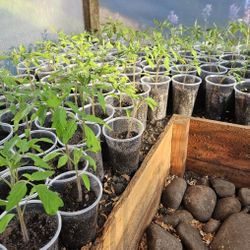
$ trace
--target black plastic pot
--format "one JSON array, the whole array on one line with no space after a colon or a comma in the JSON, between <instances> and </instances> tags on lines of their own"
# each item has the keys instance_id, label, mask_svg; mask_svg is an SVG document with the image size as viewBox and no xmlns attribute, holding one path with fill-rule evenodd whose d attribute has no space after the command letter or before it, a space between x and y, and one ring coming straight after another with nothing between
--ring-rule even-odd
<instances>
[{"instance_id":1,"label":"black plastic pot","mask_svg":"<svg viewBox=\"0 0 250 250\"><path fill-rule=\"evenodd\" d=\"M62 218L62 228L60 236L60 239L63 245L69 249L79 249L90 241L94 240L96 236L97 225L98 209L98 205L100 200L102 196L102 185L99 179L91 173L84 171L80 173L87 175L90 182L90 191L95 195L95 199L93 203L85 208L83 206L80 210L72 211L64 210L64 207L59 210L59 212ZM73 186L71 194L73 199L77 200L77 193L76 176L75 171L71 171L58 176L50 182L51 189L56 190L64 201L63 192L64 190L68 189L69 185ZM85 189L84 185L81 181L82 188ZM88 192L85 194L88 195Z\"/></svg>"},{"instance_id":2,"label":"black plastic pot","mask_svg":"<svg viewBox=\"0 0 250 250\"><path fill-rule=\"evenodd\" d=\"M233 88L236 81L233 77L221 75L210 75L205 78L206 82L206 110L207 116L211 119L217 120L221 120L223 115L228 107L233 94Z\"/></svg>"},{"instance_id":3,"label":"black plastic pot","mask_svg":"<svg viewBox=\"0 0 250 250\"><path fill-rule=\"evenodd\" d=\"M183 74L177 74L179 75L175 75L172 77L173 97L173 113L178 114L189 116L191 116L193 111L194 105L198 91L199 88L202 81L201 78L193 75Z\"/></svg>"},{"instance_id":4,"label":"black plastic pot","mask_svg":"<svg viewBox=\"0 0 250 250\"><path fill-rule=\"evenodd\" d=\"M132 174L137 170L139 162L139 153L140 151L142 134L144 130L144 126L141 121L135 118L121 117L117 117L119 118L114 118L108 121L107 124L110 128L107 127L103 127L103 133L105 137L109 150L109 157L110 163L114 172L117 172L121 174ZM125 134L127 134L128 130L132 133L129 137L130 138L126 138ZM121 138L120 135L124 135L125 136Z\"/></svg>"},{"instance_id":5,"label":"black plastic pot","mask_svg":"<svg viewBox=\"0 0 250 250\"><path fill-rule=\"evenodd\" d=\"M237 123L245 125L250 125L250 80L247 80L235 85L234 84L235 96L235 115Z\"/></svg>"}]
</instances>

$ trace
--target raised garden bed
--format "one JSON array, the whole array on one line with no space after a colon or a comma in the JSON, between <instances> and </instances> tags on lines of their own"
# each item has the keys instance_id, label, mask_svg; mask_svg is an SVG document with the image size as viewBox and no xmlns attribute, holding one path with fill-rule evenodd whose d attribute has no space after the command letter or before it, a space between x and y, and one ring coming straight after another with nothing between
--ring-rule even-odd
<instances>
[{"instance_id":1,"label":"raised garden bed","mask_svg":"<svg viewBox=\"0 0 250 250\"><path fill-rule=\"evenodd\" d=\"M183 176L186 169L205 175L207 174L219 177L223 177L232 182L238 187L250 187L250 149L249 145L250 137L250 128L243 126L230 124L197 118L190 118L174 115L171 119L158 141L151 150L111 213L104 227L103 235L95 242L96 249L136 249L145 230L152 220L159 206L162 190L164 186L165 180L170 173L179 176Z\"/></svg>"}]
</instances>

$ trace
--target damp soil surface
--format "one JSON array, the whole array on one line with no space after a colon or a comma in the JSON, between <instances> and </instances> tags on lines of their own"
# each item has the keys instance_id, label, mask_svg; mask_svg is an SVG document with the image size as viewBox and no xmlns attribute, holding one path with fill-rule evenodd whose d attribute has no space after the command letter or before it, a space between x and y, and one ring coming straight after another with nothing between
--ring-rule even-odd
<instances>
[{"instance_id":1,"label":"damp soil surface","mask_svg":"<svg viewBox=\"0 0 250 250\"><path fill-rule=\"evenodd\" d=\"M39 249L48 243L53 237L57 229L57 223L55 217L51 217L40 211L36 210L31 210L25 213L25 221L27 226L30 239L29 243L24 242L21 233L20 226L19 222L16 217L11 221L6 231L2 234L0 234L0 243L4 245L8 250L18 250L16 249L25 250L35 250Z\"/></svg>"},{"instance_id":2,"label":"damp soil surface","mask_svg":"<svg viewBox=\"0 0 250 250\"><path fill-rule=\"evenodd\" d=\"M93 111L91 107L90 114L93 115L94 115L99 118L103 120L109 117L109 115L107 113L103 112L103 111L99 106L97 109L96 107L93 114Z\"/></svg>"},{"instance_id":3,"label":"damp soil surface","mask_svg":"<svg viewBox=\"0 0 250 250\"><path fill-rule=\"evenodd\" d=\"M81 127L78 126L78 127L75 133L71 139L70 139L68 144L70 145L74 145L83 143L84 139L83 141L83 132L81 128Z\"/></svg>"},{"instance_id":4,"label":"damp soil surface","mask_svg":"<svg viewBox=\"0 0 250 250\"><path fill-rule=\"evenodd\" d=\"M4 131L1 127L0 130L0 141L5 139L9 134L9 132Z\"/></svg>"},{"instance_id":5,"label":"damp soil surface","mask_svg":"<svg viewBox=\"0 0 250 250\"><path fill-rule=\"evenodd\" d=\"M128 101L122 100L120 103L120 100L116 99L115 98L112 105L117 108L120 107L128 107L132 105L132 103Z\"/></svg>"},{"instance_id":6,"label":"damp soil surface","mask_svg":"<svg viewBox=\"0 0 250 250\"><path fill-rule=\"evenodd\" d=\"M138 135L138 133L134 131L129 131L131 132L125 131L124 132L118 133L113 132L112 135L113 138L118 139L129 139L134 137Z\"/></svg>"}]
</instances>

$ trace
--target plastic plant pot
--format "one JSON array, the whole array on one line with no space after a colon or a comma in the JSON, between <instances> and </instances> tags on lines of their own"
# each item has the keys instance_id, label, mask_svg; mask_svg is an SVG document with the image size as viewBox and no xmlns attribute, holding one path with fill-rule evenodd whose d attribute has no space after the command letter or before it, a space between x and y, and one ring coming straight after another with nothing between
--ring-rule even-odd
<instances>
[{"instance_id":1,"label":"plastic plant pot","mask_svg":"<svg viewBox=\"0 0 250 250\"><path fill-rule=\"evenodd\" d=\"M14 115L11 111L7 110L5 111L7 112L3 112L0 117L0 122L5 123L6 123L12 126L12 127L14 130L14 123L13 118L14 120ZM27 127L27 123L25 122L21 122L20 124L19 122L18 130L16 131L12 130L15 132L13 133L20 135L24 132ZM32 121L28 121L28 125L32 128L32 123L33 123ZM28 116L28 118L32 116L31 115L35 112L33 111L32 110Z\"/></svg>"},{"instance_id":2,"label":"plastic plant pot","mask_svg":"<svg viewBox=\"0 0 250 250\"><path fill-rule=\"evenodd\" d=\"M193 111L194 105L198 91L199 88L202 81L203 80L199 77L193 75L185 74L177 74L179 75L175 75L172 77L173 97L173 113L178 114L189 116L191 116Z\"/></svg>"},{"instance_id":3,"label":"plastic plant pot","mask_svg":"<svg viewBox=\"0 0 250 250\"><path fill-rule=\"evenodd\" d=\"M63 66L59 64L55 65L47 64L49 63L45 63L41 65L40 64L40 68L39 66L35 71L35 75L39 78L37 79L42 79L42 78L53 74L58 72L61 69L63 69Z\"/></svg>"},{"instance_id":4,"label":"plastic plant pot","mask_svg":"<svg viewBox=\"0 0 250 250\"><path fill-rule=\"evenodd\" d=\"M162 75L167 74L165 73L169 71L166 69L164 65L160 65L158 69L157 69L156 65L153 69L151 66L145 66L143 69L143 70L145 73L145 74L153 76L158 75Z\"/></svg>"},{"instance_id":5,"label":"plastic plant pot","mask_svg":"<svg viewBox=\"0 0 250 250\"><path fill-rule=\"evenodd\" d=\"M95 195L95 199L93 203L86 207L76 211L69 211L63 208L60 209L59 212L62 218L62 228L60 236L60 239L64 246L70 249L80 249L82 246L95 239L96 235L98 212L98 206L103 193L102 185L100 181L96 176L91 173L83 171L79 174L83 174L88 176L90 183L90 189L91 193ZM74 186L74 190L72 187L72 199L77 200L76 180L76 174L74 170L69 172L65 173L58 176L51 181L50 184L51 189L56 190L64 201L63 193L65 189L69 190L69 185ZM82 184L82 188L85 189L83 182Z\"/></svg>"},{"instance_id":6,"label":"plastic plant pot","mask_svg":"<svg viewBox=\"0 0 250 250\"><path fill-rule=\"evenodd\" d=\"M21 75L14 76L14 78L17 84L21 87L28 87L35 83L35 79L34 75L28 74L19 74ZM23 85L22 80L23 80L30 81L28 82L24 84Z\"/></svg>"},{"instance_id":7,"label":"plastic plant pot","mask_svg":"<svg viewBox=\"0 0 250 250\"><path fill-rule=\"evenodd\" d=\"M96 162L96 170L95 175L99 177L102 181L104 175L103 164L102 153L101 151L96 153L90 152L88 152L88 156L89 154ZM97 138L98 139L100 140L101 133L101 129L100 125L92 123L87 123L86 125L92 129ZM68 144L68 148L71 149L75 148L73 147L81 148L85 149L87 146L85 142L81 142L83 143L75 144ZM65 147L65 144L62 143L58 137L58 140L59 144L63 147ZM79 127L79 122L78 125Z\"/></svg>"},{"instance_id":8,"label":"plastic plant pot","mask_svg":"<svg viewBox=\"0 0 250 250\"><path fill-rule=\"evenodd\" d=\"M197 59L201 65L203 64L214 63L218 63L219 60L214 56L204 55L201 55L197 56Z\"/></svg>"},{"instance_id":9,"label":"plastic plant pot","mask_svg":"<svg viewBox=\"0 0 250 250\"><path fill-rule=\"evenodd\" d=\"M6 110L7 106L7 101L5 96L1 95L0 96L0 110L1 112Z\"/></svg>"},{"instance_id":10,"label":"plastic plant pot","mask_svg":"<svg viewBox=\"0 0 250 250\"><path fill-rule=\"evenodd\" d=\"M37 152L36 155L40 157L41 157L47 154L53 150L57 145L57 137L53 132L46 130L34 130L30 132L31 139L40 139L44 138L48 139L52 141L52 143L44 142L39 142L37 143L40 147L42 151L43 152ZM27 136L24 134L23 134L19 136L22 140L23 139Z\"/></svg>"},{"instance_id":11,"label":"plastic plant pot","mask_svg":"<svg viewBox=\"0 0 250 250\"><path fill-rule=\"evenodd\" d=\"M220 65L226 67L228 71L229 74L231 70L232 71L238 69L243 69L245 67L245 63L242 61L223 61L225 62L221 62Z\"/></svg>"},{"instance_id":12,"label":"plastic plant pot","mask_svg":"<svg viewBox=\"0 0 250 250\"><path fill-rule=\"evenodd\" d=\"M2 145L7 141L13 136L13 129L11 125L3 123L0 123L0 145Z\"/></svg>"},{"instance_id":13,"label":"plastic plant pot","mask_svg":"<svg viewBox=\"0 0 250 250\"><path fill-rule=\"evenodd\" d=\"M24 62L20 62L17 66L17 71L18 75L27 74L35 75L35 71L39 65L37 65L34 63L33 64L31 63L30 65L26 65L26 63ZM40 63L41 65L42 61L39 60L38 59L38 64Z\"/></svg>"},{"instance_id":14,"label":"plastic plant pot","mask_svg":"<svg viewBox=\"0 0 250 250\"><path fill-rule=\"evenodd\" d=\"M130 66L126 67L126 68L122 70L121 76L125 76L128 77L129 81L132 82L139 82L141 78L142 70L140 67L134 66L136 67Z\"/></svg>"},{"instance_id":15,"label":"plastic plant pot","mask_svg":"<svg viewBox=\"0 0 250 250\"><path fill-rule=\"evenodd\" d=\"M221 120L224 113L229 105L229 103L232 97L234 84L236 83L236 81L233 77L220 75L210 75L205 78L206 84L206 99L205 97L206 105L206 112L209 118L212 119L217 120Z\"/></svg>"},{"instance_id":16,"label":"plastic plant pot","mask_svg":"<svg viewBox=\"0 0 250 250\"><path fill-rule=\"evenodd\" d=\"M58 243L59 235L61 231L62 225L62 221L61 216L59 212L57 212L56 215L51 216L47 215L46 214L47 219L43 218L48 221L50 217L50 221L56 224L56 227L53 233L52 237L50 237L45 245L39 247L39 250L54 250L59 249ZM20 207L26 206L24 211L24 218L29 215L35 213L39 212L39 214L45 214L45 212L42 204L41 201L37 200L33 200L29 201L25 201L20 203ZM0 221L7 213L12 213L16 214L17 213L15 208L11 210L12 211L2 213L0 216ZM8 249L8 245L2 246L0 243L0 249L3 250ZM20 228L17 224L14 231L20 230ZM9 224L6 230L6 231L10 230L10 226ZM19 232L13 232L13 234L22 234ZM27 249L31 249L29 248L33 246L29 246L28 244L27 242ZM29 224L26 225L28 229L28 231L30 226ZM46 231L46 225L48 222L44 224L45 229ZM12 245L16 243L14 242L13 241Z\"/></svg>"},{"instance_id":17,"label":"plastic plant pot","mask_svg":"<svg viewBox=\"0 0 250 250\"><path fill-rule=\"evenodd\" d=\"M80 108L83 106L83 103L82 103L84 100L84 107L89 104L90 104L91 100L89 97L86 97L83 101L81 98L79 94L71 94L66 98L65 102L72 102L73 103ZM63 105L65 109L65 110L69 111L73 111L72 110L69 106L68 107L66 103L63 104L65 105Z\"/></svg>"},{"instance_id":18,"label":"plastic plant pot","mask_svg":"<svg viewBox=\"0 0 250 250\"><path fill-rule=\"evenodd\" d=\"M135 86L138 93L137 93L140 98L135 100L134 101L134 107L133 116L142 122L144 126L145 129L146 127L148 110L148 105L145 99L150 96L149 95L151 88L149 84L141 83L137 83Z\"/></svg>"},{"instance_id":19,"label":"plastic plant pot","mask_svg":"<svg viewBox=\"0 0 250 250\"><path fill-rule=\"evenodd\" d=\"M58 162L60 156L56 157L52 160L50 162L52 166L53 166L55 171L54 178L64 173L71 171L75 168L74 167L72 164L72 169L68 169L67 163L66 165L58 169L54 168L57 166ZM89 163L84 157L84 155L88 155L84 152L83 151L83 156L80 160L78 164L78 170L81 171L89 171ZM60 155L65 154L66 152L66 148L64 147L60 148L58 148L52 151L48 154L60 153ZM72 151L73 153L73 148L69 149L72 159L73 158ZM53 178L53 177L50 177L49 180L50 182Z\"/></svg>"},{"instance_id":20,"label":"plastic plant pot","mask_svg":"<svg viewBox=\"0 0 250 250\"><path fill-rule=\"evenodd\" d=\"M235 95L235 115L237 123L245 125L250 125L250 80L246 80L234 85Z\"/></svg>"},{"instance_id":21,"label":"plastic plant pot","mask_svg":"<svg viewBox=\"0 0 250 250\"><path fill-rule=\"evenodd\" d=\"M119 93L114 96L109 96L105 97L105 102L108 104L112 105L115 111L114 116L115 117L126 116L127 114L132 112L134 107L132 98L127 95L128 94L123 93Z\"/></svg>"},{"instance_id":22,"label":"plastic plant pot","mask_svg":"<svg viewBox=\"0 0 250 250\"><path fill-rule=\"evenodd\" d=\"M171 66L171 72L172 76L179 74L184 74L195 75L197 74L197 70L195 66L187 64L181 64L177 65Z\"/></svg>"},{"instance_id":23,"label":"plastic plant pot","mask_svg":"<svg viewBox=\"0 0 250 250\"><path fill-rule=\"evenodd\" d=\"M45 170L34 166L25 166L23 167L19 167L17 170L17 171L19 178L24 174L31 174L35 172L42 172ZM0 199L2 200L6 200L10 190L9 187L4 181L0 180ZM2 174L1 178L3 179L7 179L9 182L10 180L10 173L8 169ZM24 198L23 201L25 201L33 199L37 197L37 193L35 193L31 195ZM42 183L47 185L49 183L49 179L44 180L46 181L42 181Z\"/></svg>"},{"instance_id":24,"label":"plastic plant pot","mask_svg":"<svg viewBox=\"0 0 250 250\"><path fill-rule=\"evenodd\" d=\"M108 83L96 83L95 85L91 84L89 84L90 87L94 86L95 89L99 91L97 92L101 92L104 97L105 97L114 93L115 92L115 88L114 90L112 84ZM96 103L100 102L98 100L98 96L95 95L94 98L94 102Z\"/></svg>"},{"instance_id":25,"label":"plastic plant pot","mask_svg":"<svg viewBox=\"0 0 250 250\"><path fill-rule=\"evenodd\" d=\"M142 134L144 130L144 126L142 122L135 118L130 117L119 117L111 119L107 123L108 127L103 127L103 133L105 137L109 150L109 160L111 165L114 172L118 172L120 174L131 174L135 172L138 168L139 162L139 155L141 144ZM129 133L129 137L127 138L128 133Z\"/></svg>"},{"instance_id":26,"label":"plastic plant pot","mask_svg":"<svg viewBox=\"0 0 250 250\"><path fill-rule=\"evenodd\" d=\"M227 72L227 68L221 65L214 63L208 63L210 64L205 64L200 66L201 70L201 78L204 79L205 79L206 76L211 75L225 75Z\"/></svg>"},{"instance_id":27,"label":"plastic plant pot","mask_svg":"<svg viewBox=\"0 0 250 250\"><path fill-rule=\"evenodd\" d=\"M220 60L223 61L244 61L246 59L244 55L238 54L228 53L230 54L224 54L220 56Z\"/></svg>"},{"instance_id":28,"label":"plastic plant pot","mask_svg":"<svg viewBox=\"0 0 250 250\"><path fill-rule=\"evenodd\" d=\"M150 120L160 120L166 117L167 105L168 101L169 87L171 79L169 76L159 76L157 82L155 76L145 76L141 78L141 83L150 85L151 88L149 96L157 103L157 107L156 107L152 110L148 110L148 116Z\"/></svg>"}]
</instances>

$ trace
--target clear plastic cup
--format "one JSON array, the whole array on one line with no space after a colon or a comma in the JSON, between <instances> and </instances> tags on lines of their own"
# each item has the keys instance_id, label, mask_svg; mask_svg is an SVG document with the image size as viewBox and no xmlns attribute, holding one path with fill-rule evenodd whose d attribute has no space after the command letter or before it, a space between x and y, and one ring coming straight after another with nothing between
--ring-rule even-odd
<instances>
[{"instance_id":1,"label":"clear plastic cup","mask_svg":"<svg viewBox=\"0 0 250 250\"><path fill-rule=\"evenodd\" d=\"M245 56L240 54L228 53L230 54L224 54L220 56L220 60L225 61L243 61L245 60Z\"/></svg>"},{"instance_id":2,"label":"clear plastic cup","mask_svg":"<svg viewBox=\"0 0 250 250\"><path fill-rule=\"evenodd\" d=\"M144 130L144 126L142 122L135 118L130 117L117 117L119 118L114 118L108 121L107 124L109 128L105 126L103 128L103 133L105 137L109 150L109 160L112 167L113 171L122 174L132 174L137 170L139 162L139 153L140 151L142 134ZM129 130L131 134L130 134L129 138L125 138Z\"/></svg>"},{"instance_id":3,"label":"clear plastic cup","mask_svg":"<svg viewBox=\"0 0 250 250\"><path fill-rule=\"evenodd\" d=\"M160 120L166 117L167 105L168 101L169 87L171 79L169 76L160 76L158 77L158 81L156 81L155 76L145 76L141 78L141 83L150 85L151 88L149 96L157 103L157 108L156 106L153 110L149 110L148 115L149 119L152 120Z\"/></svg>"},{"instance_id":4,"label":"clear plastic cup","mask_svg":"<svg viewBox=\"0 0 250 250\"><path fill-rule=\"evenodd\" d=\"M13 129L11 125L4 123L0 123L0 132L3 136L4 135L0 140L0 145L2 145L7 141L13 136Z\"/></svg>"},{"instance_id":5,"label":"clear plastic cup","mask_svg":"<svg viewBox=\"0 0 250 250\"><path fill-rule=\"evenodd\" d=\"M250 125L250 80L246 80L234 85L235 95L235 114L237 123L245 125Z\"/></svg>"},{"instance_id":6,"label":"clear plastic cup","mask_svg":"<svg viewBox=\"0 0 250 250\"><path fill-rule=\"evenodd\" d=\"M178 64L180 65L175 65L171 66L171 72L172 76L179 74L186 74L193 75L197 75L197 70L195 66L188 64Z\"/></svg>"},{"instance_id":7,"label":"clear plastic cup","mask_svg":"<svg viewBox=\"0 0 250 250\"><path fill-rule=\"evenodd\" d=\"M157 68L156 66L152 68L152 67L148 65L148 66L143 67L143 71L148 75L152 75L154 76L158 74L158 75L162 75L166 74L167 70L168 71L164 65L163 64L159 66L158 72L157 73Z\"/></svg>"},{"instance_id":8,"label":"clear plastic cup","mask_svg":"<svg viewBox=\"0 0 250 250\"><path fill-rule=\"evenodd\" d=\"M64 211L62 207L59 211L62 218L62 228L60 236L60 239L64 246L70 249L79 249L86 244L91 241L95 239L97 227L98 209L99 202L102 196L103 189L100 180L96 176L91 173L85 171L81 171L80 174L84 174L88 176L90 183L90 190L93 191L96 197L94 202L89 206L80 210L76 211ZM60 194L68 185L72 183L76 184L76 175L75 171L71 171L62 174L53 179L49 184L52 189ZM78 190L76 189L73 195L77 197ZM85 186L81 183L83 188ZM77 187L77 185L74 186Z\"/></svg>"},{"instance_id":9,"label":"clear plastic cup","mask_svg":"<svg viewBox=\"0 0 250 250\"><path fill-rule=\"evenodd\" d=\"M178 114L184 115L191 116L193 111L194 105L198 91L199 88L202 81L200 77L192 75L186 74L177 74L179 75L175 75L172 77L173 97L173 113Z\"/></svg>"},{"instance_id":10,"label":"clear plastic cup","mask_svg":"<svg viewBox=\"0 0 250 250\"><path fill-rule=\"evenodd\" d=\"M121 76L125 76L128 77L129 81L132 82L139 82L141 78L142 70L140 67L134 66L136 67L130 66L126 67L126 68L122 70Z\"/></svg>"},{"instance_id":11,"label":"clear plastic cup","mask_svg":"<svg viewBox=\"0 0 250 250\"><path fill-rule=\"evenodd\" d=\"M57 226L57 227L54 233L53 231L53 237L49 240L48 238L48 242L45 245L40 248L40 250L55 250L59 249L59 243L58 245L59 235L60 234L62 227L62 221L61 216L59 212L57 212L56 215L50 216L48 214L48 217L51 217L56 222ZM32 211L37 210L42 213L45 213L42 203L38 200L32 200L28 201L25 201L20 203L20 204L21 207L25 206L24 215L24 220L25 218L25 214L30 213L32 213ZM14 213L15 214L17 213L15 208L9 212L5 212L0 215L0 221L6 214L10 213ZM8 246L4 246L0 244L0 249L3 250L8 249ZM29 227L29 225L25 225L28 227ZM46 229L46 224L45 227Z\"/></svg>"},{"instance_id":12,"label":"clear plastic cup","mask_svg":"<svg viewBox=\"0 0 250 250\"><path fill-rule=\"evenodd\" d=\"M224 113L229 105L229 103L232 97L234 84L236 83L236 81L233 77L229 76L221 75L210 75L205 78L206 84L206 99L205 97L206 105L206 112L207 114L210 119L221 120Z\"/></svg>"}]
</instances>

